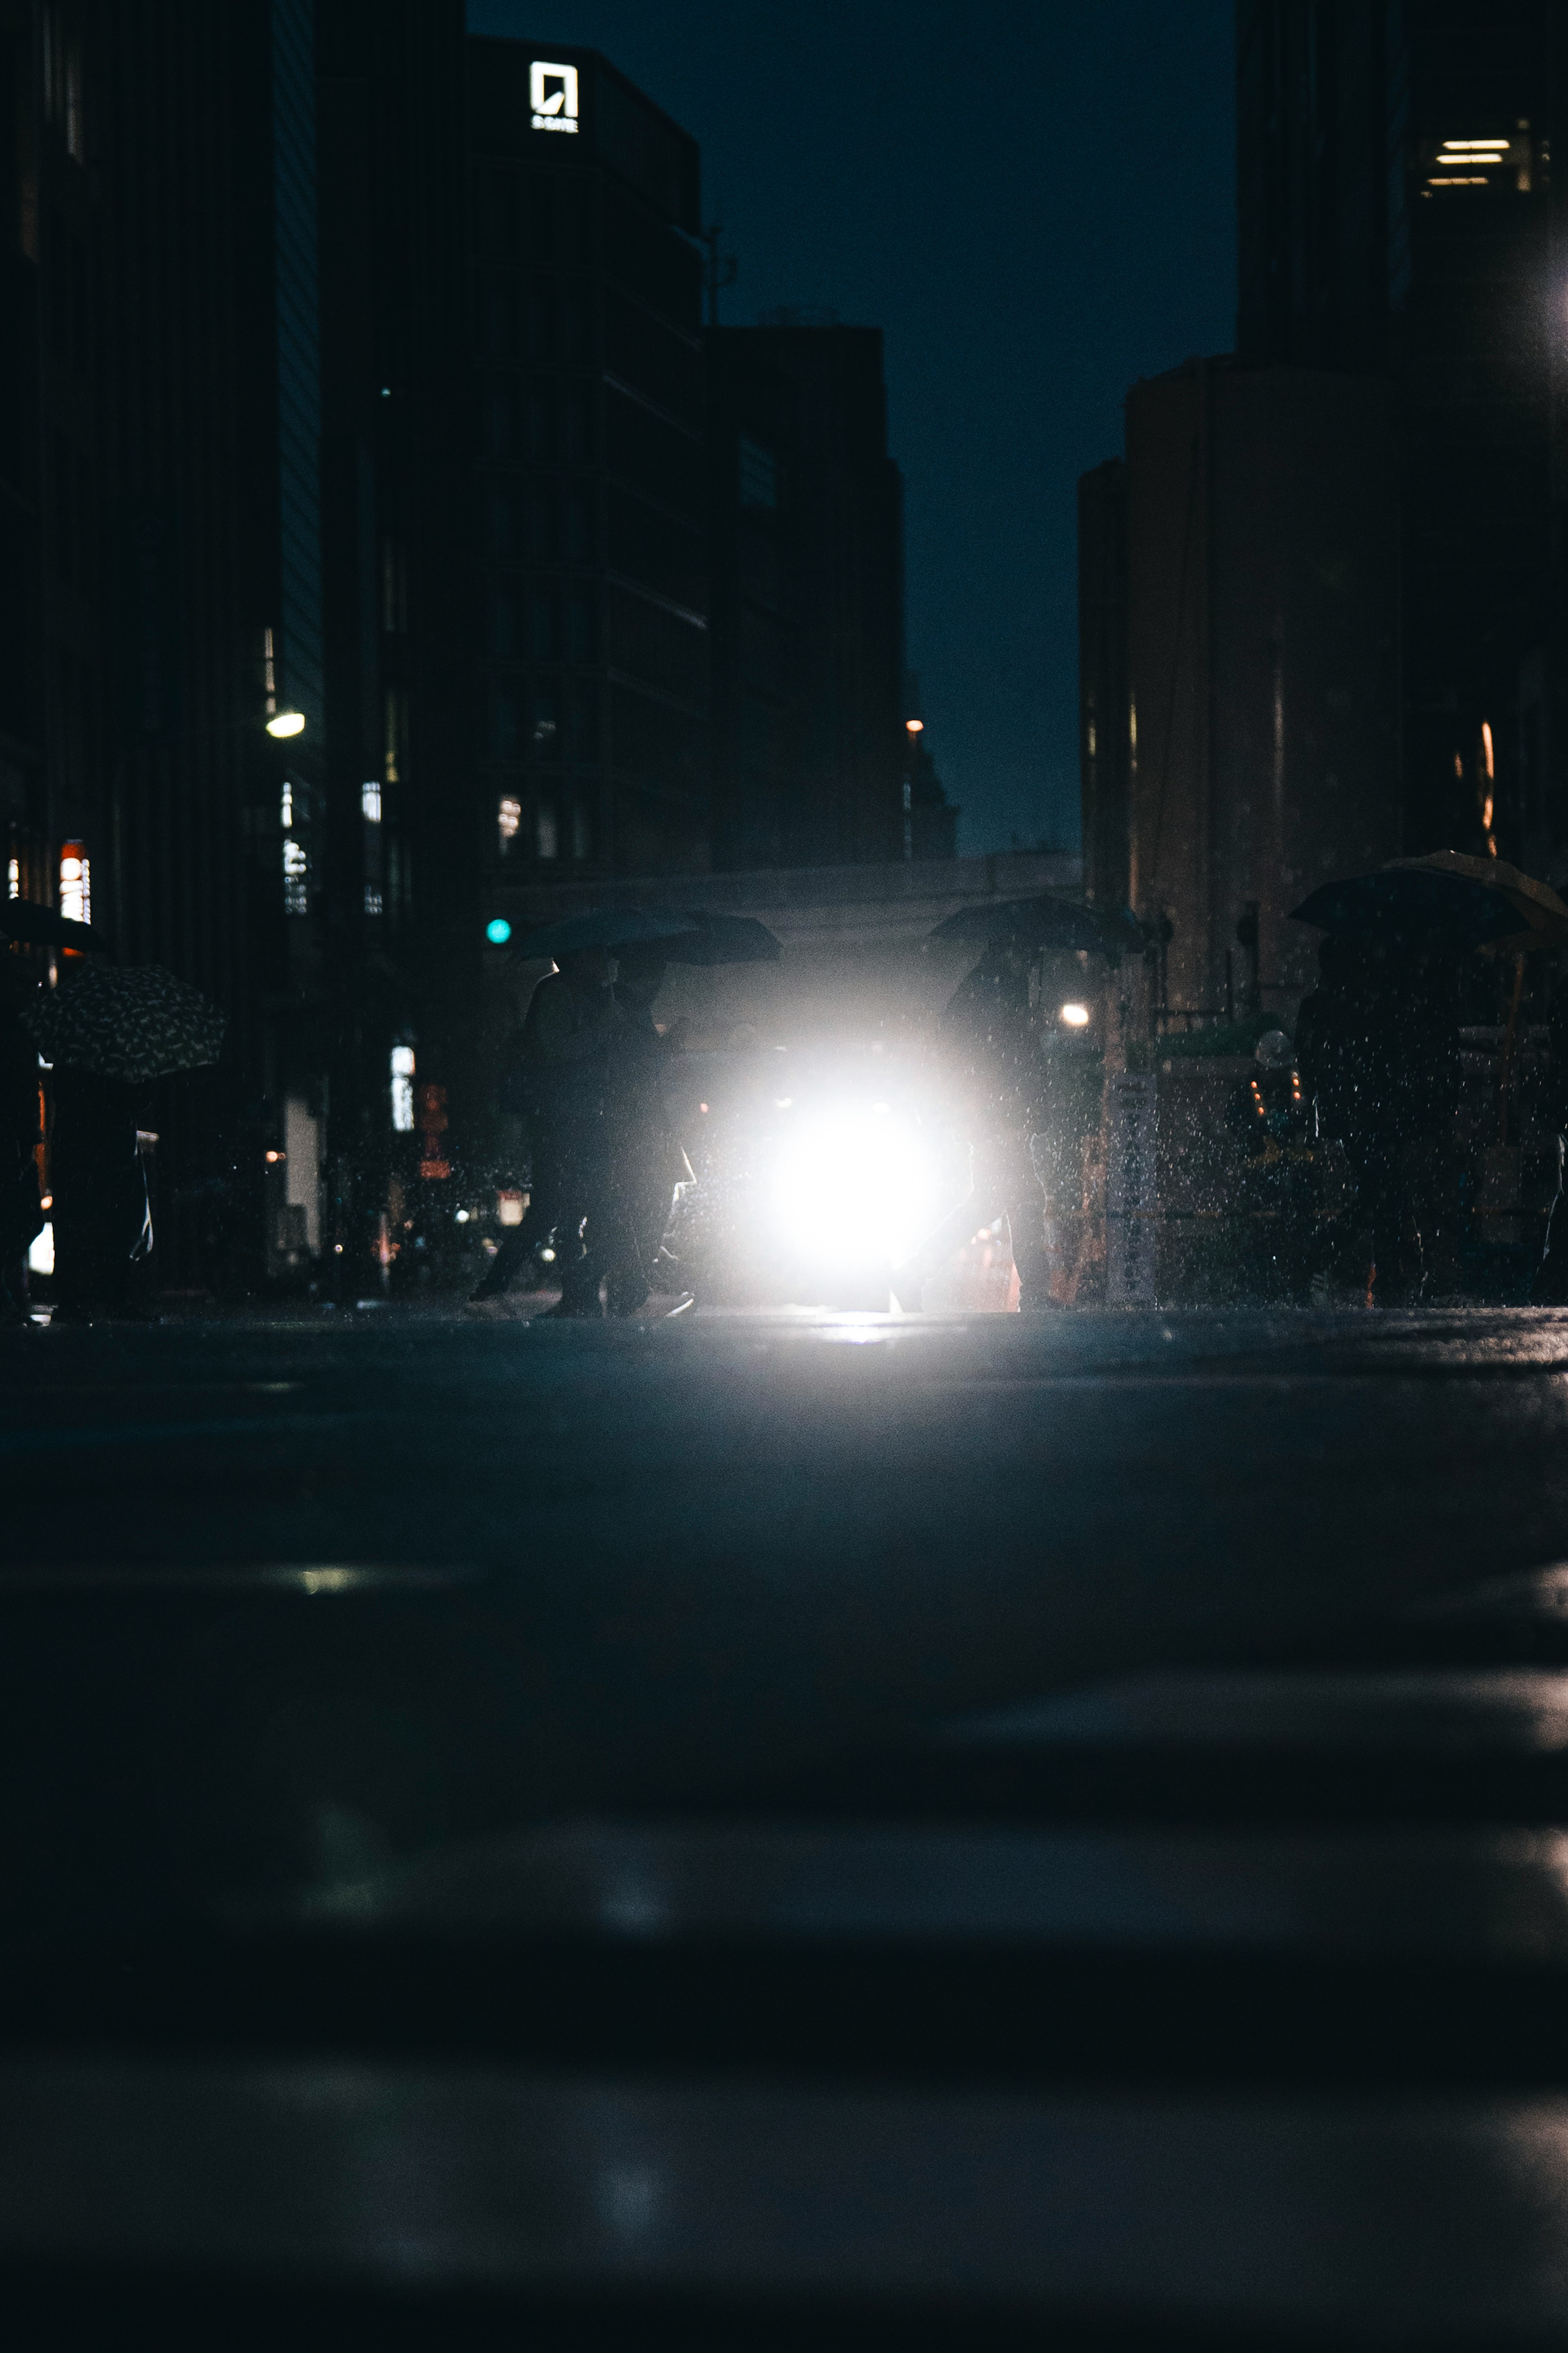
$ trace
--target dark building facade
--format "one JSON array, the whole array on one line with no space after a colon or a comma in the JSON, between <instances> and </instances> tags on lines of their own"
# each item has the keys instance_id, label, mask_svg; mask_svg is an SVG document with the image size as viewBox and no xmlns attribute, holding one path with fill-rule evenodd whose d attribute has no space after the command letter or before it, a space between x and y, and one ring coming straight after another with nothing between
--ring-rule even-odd
<instances>
[{"instance_id":1,"label":"dark building facade","mask_svg":"<svg viewBox=\"0 0 1568 2353\"><path fill-rule=\"evenodd\" d=\"M79 838L90 883L90 915L130 961L164 964L213 996L228 1018L223 1064L162 1085L153 1194L159 1268L164 1282L244 1289L266 1273L278 1021L293 991L286 923L283 809L308 811L320 783L324 724L316 468L319 368L315 340L314 70L309 0L239 0L221 10L170 0L128 9L100 3L71 16L45 6L36 25L44 163L67 183L79 142L80 182L64 193L49 242L83 240L88 302L73 363L80 389L47 385L43 447L56 438L55 490L44 504L45 579L76 570L57 605L79 633L75 712L64 703L65 669L47 702L49 858L60 860ZM63 38L68 91L62 127L50 92ZM267 720L292 712L304 724L290 739L268 734Z\"/></svg>"},{"instance_id":2,"label":"dark building facade","mask_svg":"<svg viewBox=\"0 0 1568 2353\"><path fill-rule=\"evenodd\" d=\"M709 332L709 454L712 563L713 828L716 862L731 868L871 863L905 855L904 786L921 792L920 846L942 842L946 829L929 815L929 780L911 755L904 727L901 481L888 449L880 331L832 324L783 323Z\"/></svg>"},{"instance_id":3,"label":"dark building facade","mask_svg":"<svg viewBox=\"0 0 1568 2353\"><path fill-rule=\"evenodd\" d=\"M1244 0L1237 11L1239 278L1238 353L1256 361L1390 375L1398 387L1402 514L1402 800L1405 848L1477 847L1489 838L1527 863L1561 863L1568 846L1561 772L1562 578L1562 170L1553 187L1552 153L1568 63L1568 26L1558 0L1415 0L1373 9L1348 0Z\"/></svg>"},{"instance_id":4,"label":"dark building facade","mask_svg":"<svg viewBox=\"0 0 1568 2353\"><path fill-rule=\"evenodd\" d=\"M1079 759L1085 892L1089 902L1118 910L1131 903L1130 699L1128 684L1129 556L1126 463L1114 458L1080 478L1078 490L1078 607L1079 626Z\"/></svg>"},{"instance_id":5,"label":"dark building facade","mask_svg":"<svg viewBox=\"0 0 1568 2353\"><path fill-rule=\"evenodd\" d=\"M289 1207L306 1212L307 1245L349 1261L344 1282L363 1285L367 1251L388 1263L403 1235L438 1217L473 1090L467 1078L464 963L479 830L475 818L472 651L481 616L473 561L468 303L467 37L461 0L316 0L316 108L321 389L320 479L326 722L321 802L315 819L321 862L300 931L313 935L308 1000L286 1102Z\"/></svg>"},{"instance_id":6,"label":"dark building facade","mask_svg":"<svg viewBox=\"0 0 1568 2353\"><path fill-rule=\"evenodd\" d=\"M695 142L595 52L478 38L469 47L476 382L480 432L477 501L483 554L481 855L495 881L706 867L710 858L706 736L709 639L705 495L699 160Z\"/></svg>"},{"instance_id":7,"label":"dark building facade","mask_svg":"<svg viewBox=\"0 0 1568 2353\"><path fill-rule=\"evenodd\" d=\"M213 996L228 1018L222 1064L163 1084L147 1113L159 1132L153 1185L158 1278L167 1284L238 1289L303 1274L319 1253L362 1287L395 1176L420 1145L395 1130L389 1050L405 1037L453 1029L445 928L463 929L472 871L468 382L466 343L466 37L460 5L361 6L358 0L142 0L133 7L81 0L0 13L5 405L0 417L0 531L14 623L0 659L0 786L11 891L87 913L128 960L164 964Z\"/></svg>"}]
</instances>

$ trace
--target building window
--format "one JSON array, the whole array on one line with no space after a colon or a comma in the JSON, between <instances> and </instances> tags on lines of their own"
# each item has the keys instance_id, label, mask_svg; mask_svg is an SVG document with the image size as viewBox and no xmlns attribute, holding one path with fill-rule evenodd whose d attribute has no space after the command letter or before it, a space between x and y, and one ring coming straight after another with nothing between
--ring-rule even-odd
<instances>
[{"instance_id":1,"label":"building window","mask_svg":"<svg viewBox=\"0 0 1568 2353\"><path fill-rule=\"evenodd\" d=\"M384 537L382 553L383 629L386 634L401 634L407 630L407 581L405 550L395 538Z\"/></svg>"},{"instance_id":2,"label":"building window","mask_svg":"<svg viewBox=\"0 0 1568 2353\"><path fill-rule=\"evenodd\" d=\"M70 840L62 845L59 870L58 911L67 920L90 923L90 867L81 840Z\"/></svg>"},{"instance_id":3,"label":"building window","mask_svg":"<svg viewBox=\"0 0 1568 2353\"><path fill-rule=\"evenodd\" d=\"M595 535L592 494L584 488L574 486L568 492L566 506L566 559L572 564L587 564L593 562Z\"/></svg>"},{"instance_id":4,"label":"building window","mask_svg":"<svg viewBox=\"0 0 1568 2353\"><path fill-rule=\"evenodd\" d=\"M536 851L540 860L553 860L558 856L559 843L557 815L554 802L542 799L536 808Z\"/></svg>"},{"instance_id":5,"label":"building window","mask_svg":"<svg viewBox=\"0 0 1568 2353\"><path fill-rule=\"evenodd\" d=\"M742 434L739 445L739 473L741 503L743 507L773 511L778 507L778 463L775 452Z\"/></svg>"},{"instance_id":6,"label":"building window","mask_svg":"<svg viewBox=\"0 0 1568 2353\"><path fill-rule=\"evenodd\" d=\"M596 763L598 751L598 706L596 691L591 680L573 682L569 691L567 744L567 756L583 765Z\"/></svg>"},{"instance_id":7,"label":"building window","mask_svg":"<svg viewBox=\"0 0 1568 2353\"><path fill-rule=\"evenodd\" d=\"M400 782L400 772L406 760L407 716L405 694L392 690L386 693L384 703L385 749L384 754L384 782L390 786Z\"/></svg>"},{"instance_id":8,"label":"building window","mask_svg":"<svg viewBox=\"0 0 1568 2353\"><path fill-rule=\"evenodd\" d=\"M42 25L44 108L46 121L61 136L68 154L79 163L85 163L82 59L79 39L65 26L61 9L53 5L45 7Z\"/></svg>"},{"instance_id":9,"label":"building window","mask_svg":"<svg viewBox=\"0 0 1568 2353\"><path fill-rule=\"evenodd\" d=\"M584 466L592 464L594 455L593 408L591 397L586 390L574 389L569 393L566 405L566 459L569 465Z\"/></svg>"},{"instance_id":10,"label":"building window","mask_svg":"<svg viewBox=\"0 0 1568 2353\"><path fill-rule=\"evenodd\" d=\"M397 1133L412 1133L415 1125L414 1108L414 1081L416 1063L414 1049L405 1043L392 1048L390 1061L390 1086L392 1127Z\"/></svg>"},{"instance_id":11,"label":"building window","mask_svg":"<svg viewBox=\"0 0 1568 2353\"><path fill-rule=\"evenodd\" d=\"M521 496L514 487L495 490L490 496L489 515L490 549L493 554L503 559L512 559L520 554L521 547Z\"/></svg>"},{"instance_id":12,"label":"building window","mask_svg":"<svg viewBox=\"0 0 1568 2353\"><path fill-rule=\"evenodd\" d=\"M535 595L531 605L530 649L532 658L539 661L553 661L559 659L558 607L554 598L546 595Z\"/></svg>"},{"instance_id":13,"label":"building window","mask_svg":"<svg viewBox=\"0 0 1568 2353\"><path fill-rule=\"evenodd\" d=\"M364 913L367 917L380 917L384 912L384 896L380 887L368 883L364 886L363 900Z\"/></svg>"},{"instance_id":14,"label":"building window","mask_svg":"<svg viewBox=\"0 0 1568 2353\"><path fill-rule=\"evenodd\" d=\"M575 590L567 598L565 618L565 658L573 663L588 663L594 659L594 602L590 591Z\"/></svg>"},{"instance_id":15,"label":"building window","mask_svg":"<svg viewBox=\"0 0 1568 2353\"><path fill-rule=\"evenodd\" d=\"M280 819L283 831L282 864L284 913L291 916L308 913L309 865L307 853L299 835L299 819L302 812L296 807L293 780L286 778L281 787Z\"/></svg>"},{"instance_id":16,"label":"building window","mask_svg":"<svg viewBox=\"0 0 1568 2353\"><path fill-rule=\"evenodd\" d=\"M383 797L381 783L375 780L366 780L362 785L362 813L366 822L379 826L383 818Z\"/></svg>"},{"instance_id":17,"label":"building window","mask_svg":"<svg viewBox=\"0 0 1568 2353\"><path fill-rule=\"evenodd\" d=\"M1516 189L1519 193L1530 193L1532 184L1532 148L1529 123L1521 121L1511 135L1467 136L1427 142L1424 147L1425 190Z\"/></svg>"},{"instance_id":18,"label":"building window","mask_svg":"<svg viewBox=\"0 0 1568 2353\"><path fill-rule=\"evenodd\" d=\"M560 748L560 712L559 696L553 686L540 686L534 691L531 737L534 757L552 758L558 755Z\"/></svg>"},{"instance_id":19,"label":"building window","mask_svg":"<svg viewBox=\"0 0 1568 2353\"><path fill-rule=\"evenodd\" d=\"M521 829L521 803L514 797L504 796L498 800L497 826L500 852L504 857Z\"/></svg>"},{"instance_id":20,"label":"building window","mask_svg":"<svg viewBox=\"0 0 1568 2353\"><path fill-rule=\"evenodd\" d=\"M500 457L510 457L517 454L519 427L519 396L517 385L511 382L492 386L489 404L489 446L491 454Z\"/></svg>"}]
</instances>

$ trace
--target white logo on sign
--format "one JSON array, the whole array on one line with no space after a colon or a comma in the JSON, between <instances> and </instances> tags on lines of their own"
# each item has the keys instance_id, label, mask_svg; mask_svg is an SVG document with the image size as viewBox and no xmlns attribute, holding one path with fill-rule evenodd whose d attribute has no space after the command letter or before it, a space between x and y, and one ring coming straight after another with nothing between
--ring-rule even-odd
<instances>
[{"instance_id":1,"label":"white logo on sign","mask_svg":"<svg viewBox=\"0 0 1568 2353\"><path fill-rule=\"evenodd\" d=\"M579 79L576 66L535 60L531 63L531 128L542 130L576 133L579 126Z\"/></svg>"}]
</instances>

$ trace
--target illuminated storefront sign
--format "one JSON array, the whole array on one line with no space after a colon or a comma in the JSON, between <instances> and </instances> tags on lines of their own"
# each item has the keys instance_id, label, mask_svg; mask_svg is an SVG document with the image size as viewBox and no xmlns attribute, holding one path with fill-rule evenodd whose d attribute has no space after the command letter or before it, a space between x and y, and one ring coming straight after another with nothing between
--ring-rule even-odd
<instances>
[{"instance_id":1,"label":"illuminated storefront sign","mask_svg":"<svg viewBox=\"0 0 1568 2353\"><path fill-rule=\"evenodd\" d=\"M579 79L576 66L535 60L531 65L531 128L540 131L576 133L579 129Z\"/></svg>"}]
</instances>

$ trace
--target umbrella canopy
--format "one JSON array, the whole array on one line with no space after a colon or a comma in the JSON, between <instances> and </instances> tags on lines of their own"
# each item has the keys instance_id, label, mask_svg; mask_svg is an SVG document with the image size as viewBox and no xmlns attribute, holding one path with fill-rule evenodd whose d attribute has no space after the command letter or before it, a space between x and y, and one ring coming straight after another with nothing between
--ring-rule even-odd
<instances>
[{"instance_id":1,"label":"umbrella canopy","mask_svg":"<svg viewBox=\"0 0 1568 2353\"><path fill-rule=\"evenodd\" d=\"M990 902L961 910L928 934L928 941L959 940L999 944L1012 940L1037 950L1084 951L1115 955L1142 946L1142 935L1134 918L1124 910L1110 915L1046 893L1005 902Z\"/></svg>"},{"instance_id":2,"label":"umbrella canopy","mask_svg":"<svg viewBox=\"0 0 1568 2353\"><path fill-rule=\"evenodd\" d=\"M107 942L88 924L68 919L50 907L20 898L0 901L0 937L29 944L63 946L87 953L108 954Z\"/></svg>"},{"instance_id":3,"label":"umbrella canopy","mask_svg":"<svg viewBox=\"0 0 1568 2353\"><path fill-rule=\"evenodd\" d=\"M662 946L650 948L648 954L663 955L667 961L701 966L779 961L783 951L777 939L759 920L748 916L689 911L685 920L696 928Z\"/></svg>"},{"instance_id":4,"label":"umbrella canopy","mask_svg":"<svg viewBox=\"0 0 1568 2353\"><path fill-rule=\"evenodd\" d=\"M1413 946L1498 952L1553 945L1568 939L1568 906L1552 890L1503 861L1447 851L1390 863L1373 872L1323 885L1291 913L1293 918L1342 937L1395 939Z\"/></svg>"},{"instance_id":5,"label":"umbrella canopy","mask_svg":"<svg viewBox=\"0 0 1568 2353\"><path fill-rule=\"evenodd\" d=\"M225 1030L224 1016L199 992L160 966L123 967L96 964L79 968L57 989L40 992L17 1017L47 1059L57 1064L132 1083L142 1083L172 1072L214 1063L219 1057Z\"/></svg>"},{"instance_id":6,"label":"umbrella canopy","mask_svg":"<svg viewBox=\"0 0 1568 2353\"><path fill-rule=\"evenodd\" d=\"M623 947L680 938L693 930L689 918L651 914L638 908L594 909L561 917L529 933L515 947L514 955L524 961L557 961L563 955L599 950L611 952Z\"/></svg>"}]
</instances>

